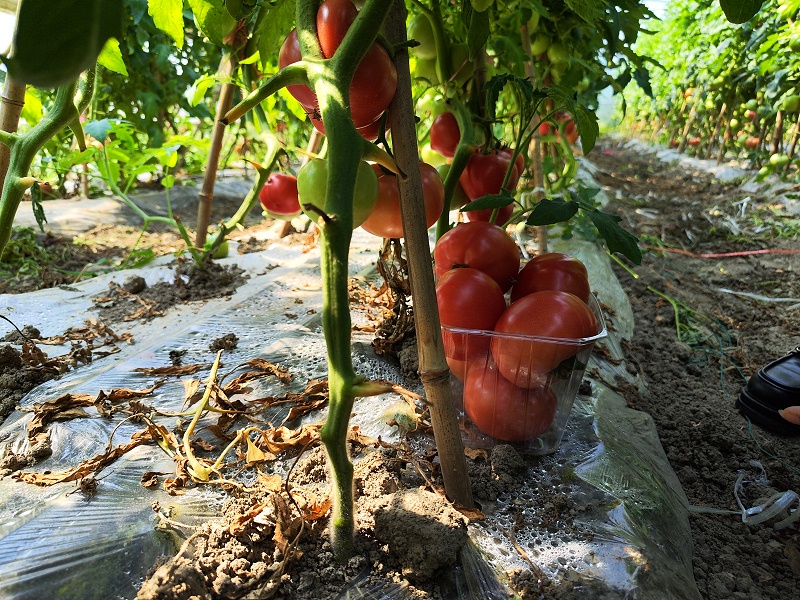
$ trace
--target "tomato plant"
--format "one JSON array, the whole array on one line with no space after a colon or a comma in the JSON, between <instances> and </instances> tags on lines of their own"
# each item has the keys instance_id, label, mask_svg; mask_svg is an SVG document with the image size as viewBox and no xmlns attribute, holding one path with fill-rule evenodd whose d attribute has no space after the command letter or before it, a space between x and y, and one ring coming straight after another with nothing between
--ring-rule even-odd
<instances>
[{"instance_id":1,"label":"tomato plant","mask_svg":"<svg viewBox=\"0 0 800 600\"><path fill-rule=\"evenodd\" d=\"M373 124L385 111L394 95L397 85L397 74L395 66L385 49L377 43L373 43L356 69L349 92L350 108L353 121L357 128ZM317 35L324 58L330 58L334 54L358 13L351 0L324 0L317 13ZM300 46L295 28L286 38L279 53L279 64L281 68L301 60ZM290 85L287 89L311 114L316 115L318 103L315 94L306 86Z\"/></svg>"},{"instance_id":2,"label":"tomato plant","mask_svg":"<svg viewBox=\"0 0 800 600\"><path fill-rule=\"evenodd\" d=\"M455 187L454 193L452 195L450 203L450 210L455 210L467 204L470 200L466 195L459 181L457 181ZM437 169L443 182L447 176L451 167L448 163L437 167Z\"/></svg>"},{"instance_id":3,"label":"tomato plant","mask_svg":"<svg viewBox=\"0 0 800 600\"><path fill-rule=\"evenodd\" d=\"M597 335L597 320L588 305L574 295L562 291L546 290L525 296L510 305L495 325L495 332L544 338L556 338L562 340L579 340ZM586 345L579 342L550 341L543 339L529 339L497 336L491 342L491 353L501 373L514 384L524 386L537 381L539 376L552 370L564 360L578 353Z\"/></svg>"},{"instance_id":4,"label":"tomato plant","mask_svg":"<svg viewBox=\"0 0 800 600\"><path fill-rule=\"evenodd\" d=\"M588 274L585 265L578 259L562 253L546 253L533 258L522 268L517 277L517 281L512 289L510 299L512 303L526 295L545 290L556 290L568 292L588 303L590 292Z\"/></svg>"},{"instance_id":5,"label":"tomato plant","mask_svg":"<svg viewBox=\"0 0 800 600\"><path fill-rule=\"evenodd\" d=\"M489 348L489 335L452 332L447 327L491 331L506 308L505 298L498 284L489 276L481 271L471 268L459 268L450 270L441 277L436 287L436 292L440 321L443 326L443 340L447 357L457 360L465 360L469 358L478 358L486 356Z\"/></svg>"},{"instance_id":6,"label":"tomato plant","mask_svg":"<svg viewBox=\"0 0 800 600\"><path fill-rule=\"evenodd\" d=\"M326 190L328 175L328 164L326 160L317 158L310 161L299 171L297 179L298 193L304 213L315 222L319 222L320 216L319 211L328 212ZM379 188L378 179L375 173L368 163L361 161L358 169L353 200L353 228L360 226L370 215L377 201ZM307 208L307 204L314 205L315 210Z\"/></svg>"},{"instance_id":7,"label":"tomato plant","mask_svg":"<svg viewBox=\"0 0 800 600\"><path fill-rule=\"evenodd\" d=\"M437 277L441 278L446 272L455 267L471 267L484 272L497 282L503 292L511 288L519 269L520 259L519 249L513 239L499 226L481 221L461 223L443 235L438 241L434 249L435 270Z\"/></svg>"},{"instance_id":8,"label":"tomato plant","mask_svg":"<svg viewBox=\"0 0 800 600\"><path fill-rule=\"evenodd\" d=\"M377 176L379 185L379 192L377 201L370 215L361 225L363 229L379 237L388 238L404 238L397 178L394 174L387 172L377 165L372 166ZM427 228L435 223L441 212L444 204L444 188L438 172L431 166L421 161L420 167Z\"/></svg>"},{"instance_id":9,"label":"tomato plant","mask_svg":"<svg viewBox=\"0 0 800 600\"><path fill-rule=\"evenodd\" d=\"M301 210L298 195L298 189L297 178L291 175L276 173L272 173L258 195L262 206L267 213L274 218L289 219L300 214Z\"/></svg>"},{"instance_id":10,"label":"tomato plant","mask_svg":"<svg viewBox=\"0 0 800 600\"><path fill-rule=\"evenodd\" d=\"M549 428L554 418L557 406L557 398L553 391L548 388L537 387L531 388L515 386L500 374L498 367L490 359L485 363L470 363L467 369L463 397L465 412L480 430L496 439L512 442L524 442L539 436Z\"/></svg>"}]
</instances>

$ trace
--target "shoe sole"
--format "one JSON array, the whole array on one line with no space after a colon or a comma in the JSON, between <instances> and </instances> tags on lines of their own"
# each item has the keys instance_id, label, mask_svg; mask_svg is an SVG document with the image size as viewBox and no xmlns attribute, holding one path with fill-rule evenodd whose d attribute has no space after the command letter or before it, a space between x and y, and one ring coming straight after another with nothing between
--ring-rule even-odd
<instances>
[{"instance_id":1,"label":"shoe sole","mask_svg":"<svg viewBox=\"0 0 800 600\"><path fill-rule=\"evenodd\" d=\"M772 432L784 435L800 435L800 425L793 424L783 418L779 415L777 410L766 405L751 396L744 387L736 401L736 407L743 414L750 418L752 422Z\"/></svg>"}]
</instances>

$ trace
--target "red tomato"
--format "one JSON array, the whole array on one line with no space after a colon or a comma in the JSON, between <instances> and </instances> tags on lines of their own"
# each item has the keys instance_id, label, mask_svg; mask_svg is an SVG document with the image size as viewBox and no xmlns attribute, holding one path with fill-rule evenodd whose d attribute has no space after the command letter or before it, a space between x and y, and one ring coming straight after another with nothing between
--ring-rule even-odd
<instances>
[{"instance_id":1,"label":"red tomato","mask_svg":"<svg viewBox=\"0 0 800 600\"><path fill-rule=\"evenodd\" d=\"M577 141L579 137L579 133L576 125L574 121L570 120L563 126L564 135L567 141L570 145L574 145Z\"/></svg>"},{"instance_id":2,"label":"red tomato","mask_svg":"<svg viewBox=\"0 0 800 600\"><path fill-rule=\"evenodd\" d=\"M435 270L437 277L441 278L447 270L460 266L471 267L485 272L496 281L504 292L510 289L519 270L520 254L515 241L500 226L480 221L474 221L460 224L443 235L438 241L434 250Z\"/></svg>"},{"instance_id":3,"label":"red tomato","mask_svg":"<svg viewBox=\"0 0 800 600\"><path fill-rule=\"evenodd\" d=\"M357 132L368 141L374 141L378 138L380 131L380 123L382 116L381 114L374 122L364 126L356 127ZM321 134L326 135L325 127L321 119L316 118L312 112L309 117L313 125ZM389 122L387 117L386 125L386 129L389 130Z\"/></svg>"},{"instance_id":4,"label":"red tomato","mask_svg":"<svg viewBox=\"0 0 800 600\"><path fill-rule=\"evenodd\" d=\"M515 160L514 170L512 172L512 178L515 177L517 182L524 172L525 168L525 163L523 155L520 153L518 153ZM513 151L510 147L506 147L498 150L498 154L504 154L508 157L509 161L513 155Z\"/></svg>"},{"instance_id":5,"label":"red tomato","mask_svg":"<svg viewBox=\"0 0 800 600\"><path fill-rule=\"evenodd\" d=\"M446 361L450 369L451 373L453 373L459 381L464 382L466 375L469 362L465 360L459 360L451 358L446 356Z\"/></svg>"},{"instance_id":6,"label":"red tomato","mask_svg":"<svg viewBox=\"0 0 800 600\"><path fill-rule=\"evenodd\" d=\"M443 326L442 334L446 357L461 361L471 357L485 359L489 351L490 336L476 333L461 333L450 331L447 327L491 331L500 316L506 309L505 299L500 288L494 280L483 272L470 268L460 268L449 271L441 277L436 287L436 292L440 321Z\"/></svg>"},{"instance_id":7,"label":"red tomato","mask_svg":"<svg viewBox=\"0 0 800 600\"><path fill-rule=\"evenodd\" d=\"M571 293L583 301L588 303L590 292L587 269L580 260L562 253L547 253L535 257L528 262L518 274L517 281L511 292L511 299L512 303L526 295L545 290L558 290Z\"/></svg>"},{"instance_id":8,"label":"red tomato","mask_svg":"<svg viewBox=\"0 0 800 600\"><path fill-rule=\"evenodd\" d=\"M285 39L279 51L278 62L279 68L283 68L288 65L301 61L301 53L296 29L293 29ZM314 112L317 106L317 100L313 91L308 87L304 85L291 85L286 88L292 96L305 108L307 112Z\"/></svg>"},{"instance_id":9,"label":"red tomato","mask_svg":"<svg viewBox=\"0 0 800 600\"><path fill-rule=\"evenodd\" d=\"M482 210L468 211L465 213L469 221L478 221L489 222L494 209L480 209ZM512 203L505 207L500 208L494 223L502 225L508 222L513 214L514 210L514 204Z\"/></svg>"},{"instance_id":10,"label":"red tomato","mask_svg":"<svg viewBox=\"0 0 800 600\"><path fill-rule=\"evenodd\" d=\"M379 237L388 238L404 238L402 224L398 184L396 175L384 172L377 164L372 166L378 178L380 188L378 199L370 216L361 226L364 230ZM442 211L444 204L444 188L441 178L435 168L426 163L420 162L420 167L427 228L431 226L436 222Z\"/></svg>"},{"instance_id":11,"label":"red tomato","mask_svg":"<svg viewBox=\"0 0 800 600\"><path fill-rule=\"evenodd\" d=\"M539 436L549 428L554 418L557 406L557 396L548 388L523 388L515 386L501 375L494 363L490 360L485 364L471 363L465 379L463 398L465 412L480 430L489 435L500 440L512 442L524 442Z\"/></svg>"},{"instance_id":12,"label":"red tomato","mask_svg":"<svg viewBox=\"0 0 800 600\"><path fill-rule=\"evenodd\" d=\"M298 197L297 179L292 175L272 173L259 194L260 204L271 217L284 219L296 216L302 212Z\"/></svg>"},{"instance_id":13,"label":"red tomato","mask_svg":"<svg viewBox=\"0 0 800 600\"><path fill-rule=\"evenodd\" d=\"M316 19L318 37L323 56L328 59L333 56L358 14L358 10L351 0L326 0L319 7Z\"/></svg>"},{"instance_id":14,"label":"red tomato","mask_svg":"<svg viewBox=\"0 0 800 600\"><path fill-rule=\"evenodd\" d=\"M470 200L475 200L486 195L498 194L510 163L510 153L502 150L483 154L478 151L470 159L460 178L461 185ZM519 167L519 159L515 164L506 187L509 191L515 189L521 174Z\"/></svg>"},{"instance_id":15,"label":"red tomato","mask_svg":"<svg viewBox=\"0 0 800 600\"><path fill-rule=\"evenodd\" d=\"M368 50L355 72L349 93L350 109L355 126L359 128L372 124L384 111L393 98L397 84L397 73L393 62L384 48L375 42ZM351 0L326 0L320 7L317 14L317 30L323 56L328 57L332 56L355 18L357 11ZM296 30L292 30L285 40L279 53L279 65L280 69L302 59ZM305 86L292 85L286 88L312 114L317 105L317 101L313 91Z\"/></svg>"},{"instance_id":16,"label":"red tomato","mask_svg":"<svg viewBox=\"0 0 800 600\"><path fill-rule=\"evenodd\" d=\"M512 304L502 315L495 326L495 332L530 336L576 340L593 336L597 333L597 320L588 305L574 295L562 291L546 290L527 295ZM587 344L558 342L539 339L524 339L516 337L495 336L492 340L491 351L500 372L513 383L520 386L538 384L539 378L556 367L564 360L578 353Z\"/></svg>"},{"instance_id":17,"label":"red tomato","mask_svg":"<svg viewBox=\"0 0 800 600\"><path fill-rule=\"evenodd\" d=\"M442 112L433 122L430 133L430 144L431 148L447 158L453 158L456 149L460 140L460 130L455 116L451 113L447 112Z\"/></svg>"},{"instance_id":18,"label":"red tomato","mask_svg":"<svg viewBox=\"0 0 800 600\"><path fill-rule=\"evenodd\" d=\"M551 130L551 126L549 122L542 122L539 126L538 130L540 135L543 136L550 134Z\"/></svg>"}]
</instances>

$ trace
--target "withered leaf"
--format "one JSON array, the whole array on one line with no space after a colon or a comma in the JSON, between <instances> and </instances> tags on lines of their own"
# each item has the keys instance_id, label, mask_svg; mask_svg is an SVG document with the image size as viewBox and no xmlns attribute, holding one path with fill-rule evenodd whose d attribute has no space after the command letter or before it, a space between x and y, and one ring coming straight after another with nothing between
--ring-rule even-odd
<instances>
[{"instance_id":1,"label":"withered leaf","mask_svg":"<svg viewBox=\"0 0 800 600\"><path fill-rule=\"evenodd\" d=\"M304 425L299 429L293 430L282 426L263 431L257 440L259 447L265 447L271 452L276 454L284 450L297 447L304 447L319 437L319 430L321 425L316 424L314 425Z\"/></svg>"},{"instance_id":2,"label":"withered leaf","mask_svg":"<svg viewBox=\"0 0 800 600\"><path fill-rule=\"evenodd\" d=\"M216 447L202 439L193 438L191 441L191 446L195 449L208 452L214 451Z\"/></svg>"},{"instance_id":3,"label":"withered leaf","mask_svg":"<svg viewBox=\"0 0 800 600\"><path fill-rule=\"evenodd\" d=\"M488 461L489 456L486 450L481 448L476 448L464 447L464 454L469 458L473 460L479 460Z\"/></svg>"},{"instance_id":4,"label":"withered leaf","mask_svg":"<svg viewBox=\"0 0 800 600\"><path fill-rule=\"evenodd\" d=\"M210 368L210 364L192 364L177 366L173 365L161 367L149 368L140 368L134 369L134 371L148 375L155 375L178 376L191 375L199 371Z\"/></svg>"},{"instance_id":5,"label":"withered leaf","mask_svg":"<svg viewBox=\"0 0 800 600\"><path fill-rule=\"evenodd\" d=\"M277 474L267 474L259 472L257 478L259 488L267 491L278 492L283 488L283 482L281 476Z\"/></svg>"},{"instance_id":6,"label":"withered leaf","mask_svg":"<svg viewBox=\"0 0 800 600\"><path fill-rule=\"evenodd\" d=\"M141 477L140 484L144 487L150 489L158 487L160 483L159 476L167 475L169 473L163 472L145 471Z\"/></svg>"},{"instance_id":7,"label":"withered leaf","mask_svg":"<svg viewBox=\"0 0 800 600\"><path fill-rule=\"evenodd\" d=\"M279 494L276 493L269 496L269 502L274 506L275 522L275 530L273 536L273 540L281 553L285 555L291 543L292 533L299 527L299 523L292 522L291 511L286 500Z\"/></svg>"},{"instance_id":8,"label":"withered leaf","mask_svg":"<svg viewBox=\"0 0 800 600\"><path fill-rule=\"evenodd\" d=\"M185 402L190 406L201 399L201 395L198 393L201 383L199 380L190 379L192 380L183 380Z\"/></svg>"},{"instance_id":9,"label":"withered leaf","mask_svg":"<svg viewBox=\"0 0 800 600\"><path fill-rule=\"evenodd\" d=\"M248 524L253 521L253 519L263 512L264 509L268 506L268 502L267 501L254 504L246 513L237 515L231 522L229 525L229 532L234 536L244 533Z\"/></svg>"},{"instance_id":10,"label":"withered leaf","mask_svg":"<svg viewBox=\"0 0 800 600\"><path fill-rule=\"evenodd\" d=\"M252 440L248 437L246 437L247 448L246 457L245 455L246 463L249 465L265 461L266 457L265 453L254 444Z\"/></svg>"},{"instance_id":11,"label":"withered leaf","mask_svg":"<svg viewBox=\"0 0 800 600\"><path fill-rule=\"evenodd\" d=\"M162 385L162 382L157 382L152 387L141 390L135 390L127 388L113 388L108 392L100 391L95 399L99 402L106 400L113 403L117 403L126 400L143 397L151 394Z\"/></svg>"},{"instance_id":12,"label":"withered leaf","mask_svg":"<svg viewBox=\"0 0 800 600\"><path fill-rule=\"evenodd\" d=\"M457 505L454 505L454 508L469 519L470 521L477 520L485 520L485 515L481 511L475 508L468 508Z\"/></svg>"},{"instance_id":13,"label":"withered leaf","mask_svg":"<svg viewBox=\"0 0 800 600\"><path fill-rule=\"evenodd\" d=\"M41 486L48 486L56 483L72 481L93 475L118 458L135 447L153 441L148 429L135 432L128 444L119 445L103 453L82 462L77 466L65 471L55 472L46 471L41 473L35 472L16 472L12 477L23 482Z\"/></svg>"}]
</instances>

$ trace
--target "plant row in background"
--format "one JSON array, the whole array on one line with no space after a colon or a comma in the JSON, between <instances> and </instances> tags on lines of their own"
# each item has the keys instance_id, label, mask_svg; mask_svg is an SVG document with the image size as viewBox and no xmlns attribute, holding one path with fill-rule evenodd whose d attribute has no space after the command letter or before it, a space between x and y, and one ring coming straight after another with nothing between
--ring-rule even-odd
<instances>
[{"instance_id":1,"label":"plant row in background","mask_svg":"<svg viewBox=\"0 0 800 600\"><path fill-rule=\"evenodd\" d=\"M650 69L650 90L629 88L625 96L628 101L624 130L699 157L721 160L732 156L748 160L757 167L761 178L773 173L793 177L798 173L797 153L800 127L800 25L797 21L800 0L768 0L755 18L741 25L730 23L716 1L678 0L670 5L663 20L653 26L654 34L641 36L635 49L657 61L662 67Z\"/></svg>"}]
</instances>

